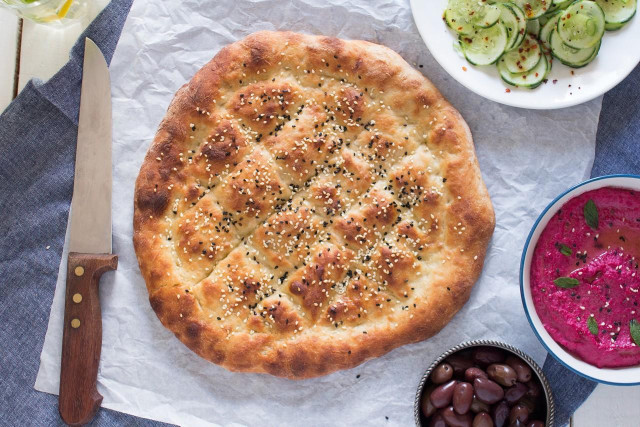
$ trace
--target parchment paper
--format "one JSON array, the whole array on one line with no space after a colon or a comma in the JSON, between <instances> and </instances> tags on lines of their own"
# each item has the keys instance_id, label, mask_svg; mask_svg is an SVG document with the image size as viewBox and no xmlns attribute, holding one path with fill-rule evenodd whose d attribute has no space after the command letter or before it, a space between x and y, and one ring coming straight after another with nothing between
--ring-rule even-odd
<instances>
[{"instance_id":1,"label":"parchment paper","mask_svg":"<svg viewBox=\"0 0 640 427\"><path fill-rule=\"evenodd\" d=\"M103 319L103 346L98 379L104 407L144 417L184 425L412 425L414 393L424 369L445 350L465 340L484 338L501 339L524 350L541 363L546 355L527 323L520 300L518 279L519 261L524 242L536 216L553 197L563 190L587 177L593 160L595 136L601 99L570 109L545 112L509 108L478 97L453 81L431 57L414 26L408 0L273 0L191 1L139 0L134 3L111 66L114 122L113 248L120 261L117 272L104 275L100 289ZM199 358L163 328L150 307L145 286L138 269L132 243L133 186L141 163L174 92L223 46L260 29L282 29L383 43L400 53L410 64L423 65L422 71L461 112L472 129L481 168L497 213L497 225L482 276L465 307L441 333L426 342L405 346L355 368L313 380L292 381L264 375L231 373ZM58 388L63 316L64 274L59 276L35 389L57 394ZM60 271L66 270L66 246Z\"/></svg>"}]
</instances>

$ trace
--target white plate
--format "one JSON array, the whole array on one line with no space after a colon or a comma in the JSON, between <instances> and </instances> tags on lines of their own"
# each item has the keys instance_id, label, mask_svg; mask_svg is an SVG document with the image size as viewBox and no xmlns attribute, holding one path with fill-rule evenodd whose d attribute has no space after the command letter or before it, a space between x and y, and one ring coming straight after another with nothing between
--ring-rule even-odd
<instances>
[{"instance_id":1,"label":"white plate","mask_svg":"<svg viewBox=\"0 0 640 427\"><path fill-rule=\"evenodd\" d=\"M564 204L575 197L588 191L610 186L619 187L640 191L640 176L628 175L611 175L591 179L575 186L563 193L550 203L537 219L526 241L521 259L520 274L521 297L526 315L536 335L544 347L562 364L569 369L591 380L612 385L640 385L640 366L633 366L622 368L600 368L585 362L568 352L553 339L544 327L535 309L531 292L530 281L530 269L534 250L540 235L550 220Z\"/></svg>"},{"instance_id":2,"label":"white plate","mask_svg":"<svg viewBox=\"0 0 640 427\"><path fill-rule=\"evenodd\" d=\"M449 0L411 0L412 13L417 27L430 52L443 68L460 83L477 94L494 101L511 106L534 109L552 109L568 107L584 103L605 93L624 79L640 61L640 13L636 16L620 30L605 33L600 51L596 59L586 67L574 70L562 64L558 60L554 61L548 82L533 90L512 87L503 82L498 73L495 65L474 67L452 47L457 38L443 20L442 16Z\"/></svg>"}]
</instances>

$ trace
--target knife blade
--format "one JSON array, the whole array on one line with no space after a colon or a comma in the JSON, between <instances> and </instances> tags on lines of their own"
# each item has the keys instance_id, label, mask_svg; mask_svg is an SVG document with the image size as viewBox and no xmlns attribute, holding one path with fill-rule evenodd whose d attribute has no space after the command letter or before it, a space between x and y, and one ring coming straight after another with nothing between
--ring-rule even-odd
<instances>
[{"instance_id":1,"label":"knife blade","mask_svg":"<svg viewBox=\"0 0 640 427\"><path fill-rule=\"evenodd\" d=\"M99 282L103 272L117 269L117 255L112 255L111 206L112 172L111 155L112 135L110 78L107 64L101 51L91 39L85 38L85 44L76 154L74 184L71 208L69 251L67 267L59 400L59 411L62 418L69 426L88 424L99 408L103 397L97 392L97 375L102 343L102 324L99 297Z\"/></svg>"}]
</instances>

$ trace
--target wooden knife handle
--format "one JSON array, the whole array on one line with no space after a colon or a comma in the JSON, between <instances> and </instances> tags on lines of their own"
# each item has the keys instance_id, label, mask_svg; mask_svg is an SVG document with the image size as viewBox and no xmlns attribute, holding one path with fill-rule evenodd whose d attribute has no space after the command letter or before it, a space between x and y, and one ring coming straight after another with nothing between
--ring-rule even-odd
<instances>
[{"instance_id":1,"label":"wooden knife handle","mask_svg":"<svg viewBox=\"0 0 640 427\"><path fill-rule=\"evenodd\" d=\"M106 254L86 254L71 252L68 257L63 335L59 400L59 412L65 423L74 426L86 424L93 418L99 408L103 398L97 391L97 375L100 357L102 340L102 323L99 299L99 282L103 272L117 269L118 255Z\"/></svg>"}]
</instances>

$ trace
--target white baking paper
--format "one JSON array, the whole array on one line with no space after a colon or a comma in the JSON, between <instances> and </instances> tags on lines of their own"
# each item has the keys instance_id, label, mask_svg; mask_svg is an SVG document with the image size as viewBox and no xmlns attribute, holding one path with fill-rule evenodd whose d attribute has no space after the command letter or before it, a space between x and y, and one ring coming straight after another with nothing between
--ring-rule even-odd
<instances>
[{"instance_id":1,"label":"white baking paper","mask_svg":"<svg viewBox=\"0 0 640 427\"><path fill-rule=\"evenodd\" d=\"M98 381L104 407L144 417L182 425L300 425L412 425L414 393L424 370L441 353L464 340L490 338L512 343L543 363L545 353L530 328L521 305L518 280L519 262L525 239L537 215L558 193L586 178L592 163L601 99L570 109L544 112L512 109L478 97L455 82L431 57L414 26L408 0L271 0L191 1L137 0L133 6L111 65L114 126L113 247L120 259L118 270L104 275L100 288L103 319L103 344ZM472 129L481 168L497 213L497 224L484 269L468 303L444 330L426 342L405 346L355 368L312 380L292 381L264 375L232 373L197 357L162 326L151 309L132 245L133 184L146 151L175 91L224 46L258 30L291 30L381 43L399 52L410 64L423 65L422 71L461 112ZM59 277L35 388L50 393L58 392L64 286L64 274Z\"/></svg>"}]
</instances>

